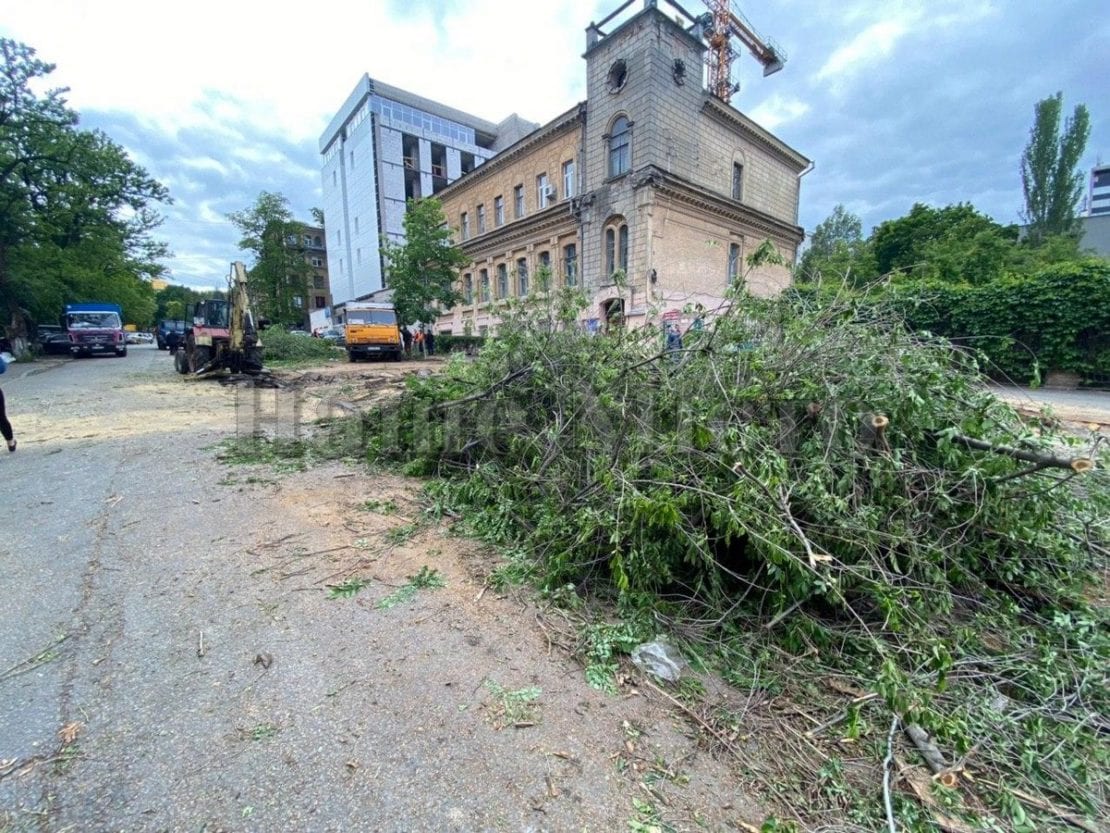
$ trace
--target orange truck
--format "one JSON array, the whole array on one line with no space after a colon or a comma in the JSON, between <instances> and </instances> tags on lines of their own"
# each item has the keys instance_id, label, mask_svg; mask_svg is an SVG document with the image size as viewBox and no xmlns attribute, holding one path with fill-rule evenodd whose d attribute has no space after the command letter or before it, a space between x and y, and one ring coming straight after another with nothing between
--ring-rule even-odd
<instances>
[{"instance_id":1,"label":"orange truck","mask_svg":"<svg viewBox=\"0 0 1110 833\"><path fill-rule=\"evenodd\" d=\"M347 356L350 362L368 358L389 358L398 362L403 356L403 346L395 310L391 304L370 302L352 302L345 305L343 316Z\"/></svg>"}]
</instances>

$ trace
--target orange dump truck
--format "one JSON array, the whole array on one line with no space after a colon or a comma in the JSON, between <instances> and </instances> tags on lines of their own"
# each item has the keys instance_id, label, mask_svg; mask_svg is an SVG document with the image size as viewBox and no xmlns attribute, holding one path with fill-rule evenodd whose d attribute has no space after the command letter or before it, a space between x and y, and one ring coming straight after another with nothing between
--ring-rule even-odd
<instances>
[{"instance_id":1,"label":"orange dump truck","mask_svg":"<svg viewBox=\"0 0 1110 833\"><path fill-rule=\"evenodd\" d=\"M388 358L398 362L402 357L403 347L395 309L389 304L368 302L353 302L346 304L343 314L346 346L349 361L353 362L365 358Z\"/></svg>"}]
</instances>

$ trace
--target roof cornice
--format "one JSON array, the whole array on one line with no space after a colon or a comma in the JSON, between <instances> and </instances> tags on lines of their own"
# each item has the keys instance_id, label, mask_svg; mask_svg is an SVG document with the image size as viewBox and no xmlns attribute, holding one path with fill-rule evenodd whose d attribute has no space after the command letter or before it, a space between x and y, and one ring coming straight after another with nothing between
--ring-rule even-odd
<instances>
[{"instance_id":1,"label":"roof cornice","mask_svg":"<svg viewBox=\"0 0 1110 833\"><path fill-rule=\"evenodd\" d=\"M751 206L731 200L675 175L653 166L648 166L633 173L634 188L651 187L658 192L698 209L715 218L724 217L767 234L800 244L804 238L804 230L799 226L785 222Z\"/></svg>"},{"instance_id":2,"label":"roof cornice","mask_svg":"<svg viewBox=\"0 0 1110 833\"><path fill-rule=\"evenodd\" d=\"M570 200L561 202L462 243L459 248L477 264L489 257L495 257L518 247L523 243L536 243L535 238L538 233L549 230L572 231L577 232L579 225L576 217L571 210Z\"/></svg>"},{"instance_id":3,"label":"roof cornice","mask_svg":"<svg viewBox=\"0 0 1110 833\"><path fill-rule=\"evenodd\" d=\"M741 112L707 93L702 109L703 113L715 119L726 126L738 131L770 152L799 173L810 164L811 160L789 146Z\"/></svg>"}]
</instances>

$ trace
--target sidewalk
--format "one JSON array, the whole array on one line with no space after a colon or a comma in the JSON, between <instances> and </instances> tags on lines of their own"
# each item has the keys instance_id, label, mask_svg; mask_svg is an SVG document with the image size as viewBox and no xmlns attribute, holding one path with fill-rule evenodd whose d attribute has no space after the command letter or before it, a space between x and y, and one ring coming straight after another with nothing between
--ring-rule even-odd
<instances>
[{"instance_id":1,"label":"sidewalk","mask_svg":"<svg viewBox=\"0 0 1110 833\"><path fill-rule=\"evenodd\" d=\"M1104 429L1110 429L1110 391L1093 390L1033 389L1017 386L995 385L989 385L996 395L1014 405L1018 410L1029 413L1036 413L1043 407L1049 407L1057 418L1070 422L1101 425Z\"/></svg>"}]
</instances>

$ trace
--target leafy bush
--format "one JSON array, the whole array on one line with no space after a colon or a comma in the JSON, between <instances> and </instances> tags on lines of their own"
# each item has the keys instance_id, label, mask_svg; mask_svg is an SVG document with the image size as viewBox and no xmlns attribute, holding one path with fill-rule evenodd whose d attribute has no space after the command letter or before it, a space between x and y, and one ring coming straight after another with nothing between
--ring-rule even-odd
<instances>
[{"instance_id":1,"label":"leafy bush","mask_svg":"<svg viewBox=\"0 0 1110 833\"><path fill-rule=\"evenodd\" d=\"M261 335L265 362L282 361L311 361L330 360L340 358L344 355L344 351L331 345L328 341L304 335L292 334L276 328L265 330Z\"/></svg>"},{"instance_id":2,"label":"leafy bush","mask_svg":"<svg viewBox=\"0 0 1110 833\"><path fill-rule=\"evenodd\" d=\"M915 282L897 286L893 298L912 327L937 333L982 351L989 360L989 373L1025 382L1035 377L1038 371L1061 370L1089 377L1110 374L1107 356L1110 351L1110 262L1101 259L1062 263L1041 269L1028 277L1007 276L976 286L935 282Z\"/></svg>"},{"instance_id":3,"label":"leafy bush","mask_svg":"<svg viewBox=\"0 0 1110 833\"><path fill-rule=\"evenodd\" d=\"M485 337L479 336L457 335L437 335L435 339L435 349L438 354L447 354L453 352L473 352L481 348L486 341Z\"/></svg>"},{"instance_id":4,"label":"leafy bush","mask_svg":"<svg viewBox=\"0 0 1110 833\"><path fill-rule=\"evenodd\" d=\"M976 748L977 771L997 784L1023 784L1082 814L1098 816L1104 808L1110 753L1104 742L1110 638L1105 609L1091 604L1110 538L1110 493L1104 464L1075 480L1089 465L1059 460L1095 453L1070 437L1029 425L984 387L974 355L937 338L914 334L869 304L765 301L743 296L706 331L688 333L681 351L661 351L661 334L649 328L595 338L571 326L584 301L566 292L542 306L509 305L499 333L473 362L456 361L442 375L412 380L402 401L366 420L371 456L448 478L436 500L453 505L485 538L532 553L541 582L549 591L570 584L615 598L623 609L651 610L656 620L712 622L722 643L772 641L777 652L811 661L813 672L858 676L902 722L918 724L959 755ZM980 798L998 808L1014 798L1002 787ZM1044 277L1059 282L1097 280L1094 272ZM590 659L602 673L612 654Z\"/></svg>"}]
</instances>

